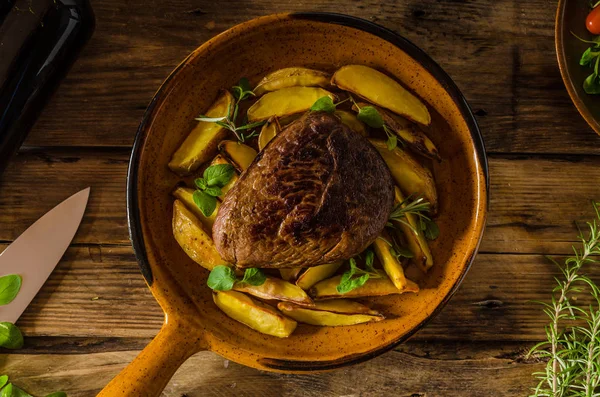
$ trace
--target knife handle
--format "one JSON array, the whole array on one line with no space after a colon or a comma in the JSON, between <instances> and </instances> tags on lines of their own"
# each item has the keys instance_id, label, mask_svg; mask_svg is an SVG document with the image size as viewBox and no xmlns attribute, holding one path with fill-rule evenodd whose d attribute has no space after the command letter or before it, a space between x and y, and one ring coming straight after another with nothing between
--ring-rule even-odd
<instances>
[{"instance_id":1,"label":"knife handle","mask_svg":"<svg viewBox=\"0 0 600 397\"><path fill-rule=\"evenodd\" d=\"M0 85L0 173L4 170L10 158L20 147L41 111L70 68L83 46L90 38L95 26L95 19L89 0L4 0L0 5Z\"/></svg>"}]
</instances>

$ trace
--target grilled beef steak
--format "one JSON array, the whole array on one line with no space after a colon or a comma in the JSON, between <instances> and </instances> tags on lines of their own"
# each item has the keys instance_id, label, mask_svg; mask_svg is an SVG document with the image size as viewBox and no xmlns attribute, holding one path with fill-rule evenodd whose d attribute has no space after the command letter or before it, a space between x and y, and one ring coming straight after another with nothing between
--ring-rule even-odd
<instances>
[{"instance_id":1,"label":"grilled beef steak","mask_svg":"<svg viewBox=\"0 0 600 397\"><path fill-rule=\"evenodd\" d=\"M226 196L218 212L213 228L213 239L222 258L240 268L254 267L267 268L308 267L347 259L361 252L377 238L387 222L393 203L393 181L386 165L377 150L363 137L349 129L336 116L322 112L311 112L297 120L276 136L258 156Z\"/></svg>"}]
</instances>

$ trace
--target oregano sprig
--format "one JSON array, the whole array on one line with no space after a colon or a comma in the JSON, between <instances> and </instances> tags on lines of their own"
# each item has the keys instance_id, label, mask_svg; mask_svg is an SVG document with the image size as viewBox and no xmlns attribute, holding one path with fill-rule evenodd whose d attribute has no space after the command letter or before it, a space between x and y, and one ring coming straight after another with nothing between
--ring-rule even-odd
<instances>
[{"instance_id":1,"label":"oregano sprig","mask_svg":"<svg viewBox=\"0 0 600 397\"><path fill-rule=\"evenodd\" d=\"M250 86L248 79L244 77L239 80L238 85L232 87L232 91L233 95L236 100L233 106L230 105L226 116L220 117L208 117L204 115L200 115L194 120L205 122L209 122L214 123L234 133L239 142L243 143L258 135L258 133L255 129L266 123L266 121L261 121L252 123L248 123L245 119L240 127L236 125L239 111L239 103L244 100L255 95ZM245 133L250 130L252 131Z\"/></svg>"},{"instance_id":2,"label":"oregano sprig","mask_svg":"<svg viewBox=\"0 0 600 397\"><path fill-rule=\"evenodd\" d=\"M543 308L550 321L546 328L547 340L534 346L528 354L547 360L545 370L534 374L539 382L532 395L536 397L548 396L559 397L567 396L584 397L598 396L600 389L600 286L582 272L585 266L598 266L599 262L597 258L600 253L600 231L597 224L600 219L600 203L593 203L597 219L588 223L589 231L587 235L580 232L581 248L573 247L573 256L566 259L563 265L549 258L561 270L562 278L556 278L557 285L553 289L550 303L538 302ZM592 298L592 304L586 307L577 304L585 294Z\"/></svg>"},{"instance_id":3,"label":"oregano sprig","mask_svg":"<svg viewBox=\"0 0 600 397\"><path fill-rule=\"evenodd\" d=\"M259 268L250 268L246 269L242 278L237 277L234 270L231 267L223 265L218 265L210 273L207 282L207 284L211 289L219 291L228 291L232 289L236 283L244 283L255 286L261 286L266 280L266 276Z\"/></svg>"},{"instance_id":4,"label":"oregano sprig","mask_svg":"<svg viewBox=\"0 0 600 397\"><path fill-rule=\"evenodd\" d=\"M218 164L207 167L202 178L198 178L194 181L197 189L193 194L193 199L196 206L200 209L204 216L209 217L213 214L217 204L217 197L223 194L221 189L231 180L235 172L234 167L230 164Z\"/></svg>"}]
</instances>

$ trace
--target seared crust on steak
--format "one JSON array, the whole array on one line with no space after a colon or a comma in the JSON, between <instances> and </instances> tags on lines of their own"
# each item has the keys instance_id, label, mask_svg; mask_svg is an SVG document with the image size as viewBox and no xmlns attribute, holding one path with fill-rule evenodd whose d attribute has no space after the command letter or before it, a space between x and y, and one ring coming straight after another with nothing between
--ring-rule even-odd
<instances>
[{"instance_id":1,"label":"seared crust on steak","mask_svg":"<svg viewBox=\"0 0 600 397\"><path fill-rule=\"evenodd\" d=\"M308 267L347 259L361 252L378 237L387 222L393 203L393 180L385 163L375 148L363 137L349 129L334 115L322 112L311 112L297 120L276 136L258 156L226 196L220 207L213 228L213 239L222 258L240 268L254 267L265 268Z\"/></svg>"}]
</instances>

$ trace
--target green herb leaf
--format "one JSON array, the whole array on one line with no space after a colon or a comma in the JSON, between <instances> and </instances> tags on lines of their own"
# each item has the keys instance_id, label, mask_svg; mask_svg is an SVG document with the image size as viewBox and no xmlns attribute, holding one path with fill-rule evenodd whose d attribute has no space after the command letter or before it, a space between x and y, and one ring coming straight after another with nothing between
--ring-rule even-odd
<instances>
[{"instance_id":1,"label":"green herb leaf","mask_svg":"<svg viewBox=\"0 0 600 397\"><path fill-rule=\"evenodd\" d=\"M235 172L234 167L230 164L217 164L209 167L204 171L203 176L206 181L207 188L214 186L223 187L230 181L233 176Z\"/></svg>"},{"instance_id":2,"label":"green herb leaf","mask_svg":"<svg viewBox=\"0 0 600 397\"><path fill-rule=\"evenodd\" d=\"M344 277L348 272L344 273L344 274L340 283L336 288L339 294L344 294L357 288L364 285L368 281L369 277L369 273L366 273L361 276L357 278L348 277L344 278Z\"/></svg>"},{"instance_id":3,"label":"green herb leaf","mask_svg":"<svg viewBox=\"0 0 600 397\"><path fill-rule=\"evenodd\" d=\"M370 250L367 250L365 254L365 263L367 267L369 267L373 266L374 260L374 252Z\"/></svg>"},{"instance_id":4,"label":"green herb leaf","mask_svg":"<svg viewBox=\"0 0 600 397\"><path fill-rule=\"evenodd\" d=\"M33 397L33 396L18 387L13 385L13 388L12 397Z\"/></svg>"},{"instance_id":5,"label":"green herb leaf","mask_svg":"<svg viewBox=\"0 0 600 397\"><path fill-rule=\"evenodd\" d=\"M414 255L411 250L406 247L400 246L396 246L391 250L392 254L398 258L402 257L407 258L412 258L415 256Z\"/></svg>"},{"instance_id":6,"label":"green herb leaf","mask_svg":"<svg viewBox=\"0 0 600 397\"><path fill-rule=\"evenodd\" d=\"M332 99L328 96L324 96L320 98L311 106L310 111L323 111L329 113L333 113L336 109L336 105L334 104Z\"/></svg>"},{"instance_id":7,"label":"green herb leaf","mask_svg":"<svg viewBox=\"0 0 600 397\"><path fill-rule=\"evenodd\" d=\"M398 143L397 136L393 135L389 135L388 138L388 140L386 142L387 148L388 150L392 150L396 148Z\"/></svg>"},{"instance_id":8,"label":"green herb leaf","mask_svg":"<svg viewBox=\"0 0 600 397\"><path fill-rule=\"evenodd\" d=\"M590 47L583 53L581 57L579 62L581 66L585 66L589 65L591 66L595 59L596 58L600 55L600 51L593 51L592 47Z\"/></svg>"},{"instance_id":9,"label":"green herb leaf","mask_svg":"<svg viewBox=\"0 0 600 397\"><path fill-rule=\"evenodd\" d=\"M20 275L13 274L0 277L0 305L6 305L14 300L20 290L22 283L22 278Z\"/></svg>"},{"instance_id":10,"label":"green herb leaf","mask_svg":"<svg viewBox=\"0 0 600 397\"><path fill-rule=\"evenodd\" d=\"M196 190L193 194L193 200L197 207L200 209L204 216L209 217L212 215L216 207L217 201L215 197L211 196L200 190Z\"/></svg>"},{"instance_id":11,"label":"green herb leaf","mask_svg":"<svg viewBox=\"0 0 600 397\"><path fill-rule=\"evenodd\" d=\"M357 118L369 126L373 128L381 128L384 126L384 122L381 116L377 110L372 106L364 106L358 111Z\"/></svg>"},{"instance_id":12,"label":"green herb leaf","mask_svg":"<svg viewBox=\"0 0 600 397\"><path fill-rule=\"evenodd\" d=\"M0 389L5 386L8 382L8 377L7 375L3 375L1 376L0 377Z\"/></svg>"},{"instance_id":13,"label":"green herb leaf","mask_svg":"<svg viewBox=\"0 0 600 397\"><path fill-rule=\"evenodd\" d=\"M4 347L10 349L18 349L22 347L24 342L22 334L18 327L11 323L7 322L0 322L0 347Z\"/></svg>"},{"instance_id":14,"label":"green herb leaf","mask_svg":"<svg viewBox=\"0 0 600 397\"><path fill-rule=\"evenodd\" d=\"M433 240L437 239L440 233L439 227L438 226L433 220L421 218L423 225L424 223L424 227L422 230L424 234L425 237L429 240Z\"/></svg>"},{"instance_id":15,"label":"green herb leaf","mask_svg":"<svg viewBox=\"0 0 600 397\"><path fill-rule=\"evenodd\" d=\"M60 392L55 392L48 395L45 397L67 397L67 394L64 392L62 392L58 391Z\"/></svg>"},{"instance_id":16,"label":"green herb leaf","mask_svg":"<svg viewBox=\"0 0 600 397\"><path fill-rule=\"evenodd\" d=\"M254 96L254 94L247 78L243 77L239 81L237 86L233 86L232 89L234 97L236 98L238 102L247 98L250 96Z\"/></svg>"},{"instance_id":17,"label":"green herb leaf","mask_svg":"<svg viewBox=\"0 0 600 397\"><path fill-rule=\"evenodd\" d=\"M207 282L207 284L211 289L219 291L228 291L232 289L236 281L236 277L235 273L233 269L227 266L223 265L217 265L210 273Z\"/></svg>"},{"instance_id":18,"label":"green herb leaf","mask_svg":"<svg viewBox=\"0 0 600 397\"><path fill-rule=\"evenodd\" d=\"M588 94L600 94L600 81L599 77L596 73L592 73L585 79L583 85L584 91Z\"/></svg>"},{"instance_id":19,"label":"green herb leaf","mask_svg":"<svg viewBox=\"0 0 600 397\"><path fill-rule=\"evenodd\" d=\"M207 188L208 186L205 179L203 178L196 178L194 182L197 188L203 190Z\"/></svg>"},{"instance_id":20,"label":"green herb leaf","mask_svg":"<svg viewBox=\"0 0 600 397\"><path fill-rule=\"evenodd\" d=\"M264 121L260 121L252 123L242 125L242 126L236 128L237 131L241 131L250 129L258 127L263 125L267 122L265 119Z\"/></svg>"},{"instance_id":21,"label":"green herb leaf","mask_svg":"<svg viewBox=\"0 0 600 397\"><path fill-rule=\"evenodd\" d=\"M220 187L219 187L213 186L215 187L210 187L204 190L204 194L205 193L211 196L216 197L220 196L222 193L222 191Z\"/></svg>"},{"instance_id":22,"label":"green herb leaf","mask_svg":"<svg viewBox=\"0 0 600 397\"><path fill-rule=\"evenodd\" d=\"M12 397L13 393L13 385L10 383L9 382L0 392L0 397Z\"/></svg>"},{"instance_id":23,"label":"green herb leaf","mask_svg":"<svg viewBox=\"0 0 600 397\"><path fill-rule=\"evenodd\" d=\"M245 270L243 279L240 282L245 283L255 286L259 286L265 283L266 277L264 273L260 269L256 268L249 268Z\"/></svg>"}]
</instances>

